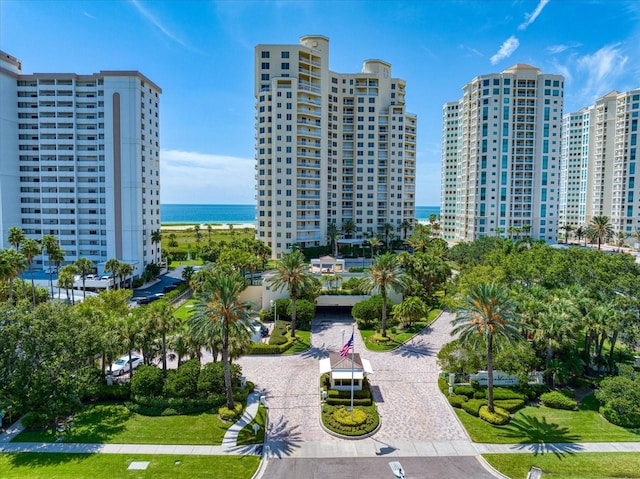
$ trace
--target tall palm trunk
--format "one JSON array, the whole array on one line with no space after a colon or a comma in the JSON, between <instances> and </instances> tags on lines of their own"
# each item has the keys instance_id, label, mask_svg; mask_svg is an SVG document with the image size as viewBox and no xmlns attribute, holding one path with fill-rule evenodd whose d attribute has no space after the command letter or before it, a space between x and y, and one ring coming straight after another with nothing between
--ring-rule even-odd
<instances>
[{"instance_id":1,"label":"tall palm trunk","mask_svg":"<svg viewBox=\"0 0 640 479\"><path fill-rule=\"evenodd\" d=\"M382 337L386 337L387 335L386 321L387 309L387 300L386 287L382 287L380 290L382 298L382 310L381 327L381 331Z\"/></svg>"},{"instance_id":2,"label":"tall palm trunk","mask_svg":"<svg viewBox=\"0 0 640 479\"><path fill-rule=\"evenodd\" d=\"M291 337L295 339L296 323L296 309L297 295L293 294L291 294L292 309L291 322Z\"/></svg>"},{"instance_id":3,"label":"tall palm trunk","mask_svg":"<svg viewBox=\"0 0 640 479\"><path fill-rule=\"evenodd\" d=\"M488 408L489 412L494 413L493 384L493 335L489 335L487 341L487 394Z\"/></svg>"},{"instance_id":4,"label":"tall palm trunk","mask_svg":"<svg viewBox=\"0 0 640 479\"><path fill-rule=\"evenodd\" d=\"M228 327L225 330L223 345L222 350L222 356L224 371L225 388L226 392L227 408L232 411L234 408L233 392L232 388L230 367L229 356L229 342Z\"/></svg>"},{"instance_id":5,"label":"tall palm trunk","mask_svg":"<svg viewBox=\"0 0 640 479\"><path fill-rule=\"evenodd\" d=\"M36 306L36 293L34 279L33 274L33 270L32 263L30 263L29 266L30 273L31 277L32 293L33 305Z\"/></svg>"}]
</instances>

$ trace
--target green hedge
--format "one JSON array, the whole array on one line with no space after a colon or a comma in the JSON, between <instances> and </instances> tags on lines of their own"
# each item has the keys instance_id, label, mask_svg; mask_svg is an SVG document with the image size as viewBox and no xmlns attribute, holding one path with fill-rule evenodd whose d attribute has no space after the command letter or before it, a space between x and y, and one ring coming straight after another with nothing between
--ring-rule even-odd
<instances>
[{"instance_id":1,"label":"green hedge","mask_svg":"<svg viewBox=\"0 0 640 479\"><path fill-rule=\"evenodd\" d=\"M442 375L438 377L438 387L443 394L447 395L448 393L449 384L447 378L446 378Z\"/></svg>"},{"instance_id":2,"label":"green hedge","mask_svg":"<svg viewBox=\"0 0 640 479\"><path fill-rule=\"evenodd\" d=\"M351 391L349 390L345 391L333 389L328 390L328 398L351 398ZM361 399L367 399L371 398L371 392L367 388L362 390L353 390L354 398Z\"/></svg>"},{"instance_id":3,"label":"green hedge","mask_svg":"<svg viewBox=\"0 0 640 479\"><path fill-rule=\"evenodd\" d=\"M479 413L479 417L483 420L491 424L496 425L501 425L506 424L510 420L510 416L509 412L504 409L496 406L493 413L488 410L488 406L484 405L480 407Z\"/></svg>"},{"instance_id":4,"label":"green hedge","mask_svg":"<svg viewBox=\"0 0 640 479\"><path fill-rule=\"evenodd\" d=\"M326 404L333 406L351 406L351 398L331 398L327 397ZM364 398L356 399L355 396L353 402L354 406L370 406L374 403L371 398Z\"/></svg>"},{"instance_id":5,"label":"green hedge","mask_svg":"<svg viewBox=\"0 0 640 479\"><path fill-rule=\"evenodd\" d=\"M522 393L516 391L512 389L500 387L495 387L493 390L493 396L494 400L503 400L518 399L525 400L526 396Z\"/></svg>"},{"instance_id":6,"label":"green hedge","mask_svg":"<svg viewBox=\"0 0 640 479\"><path fill-rule=\"evenodd\" d=\"M462 409L468 413L476 417L479 417L479 411L482 406L487 404L487 400L475 399L470 399L470 400L461 404Z\"/></svg>"},{"instance_id":7,"label":"green hedge","mask_svg":"<svg viewBox=\"0 0 640 479\"><path fill-rule=\"evenodd\" d=\"M511 413L515 412L523 407L525 403L525 401L521 399L510 399L506 400L495 400L494 405L506 410Z\"/></svg>"},{"instance_id":8,"label":"green hedge","mask_svg":"<svg viewBox=\"0 0 640 479\"><path fill-rule=\"evenodd\" d=\"M556 409L573 410L577 408L577 402L574 400L557 391L546 393L540 396L540 399L545 406Z\"/></svg>"},{"instance_id":9,"label":"green hedge","mask_svg":"<svg viewBox=\"0 0 640 479\"><path fill-rule=\"evenodd\" d=\"M133 401L126 401L125 406L131 411L140 414L150 416L161 416L168 409L172 409L178 414L193 414L207 411L224 404L225 398L223 394L219 394L207 399L175 398L168 398L136 396Z\"/></svg>"},{"instance_id":10,"label":"green hedge","mask_svg":"<svg viewBox=\"0 0 640 479\"><path fill-rule=\"evenodd\" d=\"M467 396L461 395L452 394L447 398L452 407L458 408L462 408L462 404L468 401L468 400Z\"/></svg>"},{"instance_id":11,"label":"green hedge","mask_svg":"<svg viewBox=\"0 0 640 479\"><path fill-rule=\"evenodd\" d=\"M281 345L276 345L260 343L253 344L251 350L249 354L256 355L260 355L281 354L288 350L295 342L291 340Z\"/></svg>"},{"instance_id":12,"label":"green hedge","mask_svg":"<svg viewBox=\"0 0 640 479\"><path fill-rule=\"evenodd\" d=\"M474 398L474 393L476 392L472 386L462 385L458 386L454 386L454 394L459 395L463 395L470 399Z\"/></svg>"}]
</instances>

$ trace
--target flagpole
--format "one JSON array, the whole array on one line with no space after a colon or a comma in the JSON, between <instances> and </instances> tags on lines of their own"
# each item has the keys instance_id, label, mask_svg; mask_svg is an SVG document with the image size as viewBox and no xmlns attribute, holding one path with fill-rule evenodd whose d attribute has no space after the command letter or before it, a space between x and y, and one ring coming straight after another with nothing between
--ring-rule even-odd
<instances>
[{"instance_id":1,"label":"flagpole","mask_svg":"<svg viewBox=\"0 0 640 479\"><path fill-rule=\"evenodd\" d=\"M354 417L353 418L354 398L354 359L355 349L354 326L352 326L352 338L354 338L354 341L352 345L351 366L351 411L350 409L351 415L351 420L353 423Z\"/></svg>"}]
</instances>

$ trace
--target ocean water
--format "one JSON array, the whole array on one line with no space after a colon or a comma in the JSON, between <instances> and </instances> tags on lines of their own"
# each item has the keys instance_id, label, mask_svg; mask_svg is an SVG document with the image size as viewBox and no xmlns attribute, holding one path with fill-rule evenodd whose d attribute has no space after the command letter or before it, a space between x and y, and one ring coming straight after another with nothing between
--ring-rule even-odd
<instances>
[{"instance_id":1,"label":"ocean water","mask_svg":"<svg viewBox=\"0 0 640 479\"><path fill-rule=\"evenodd\" d=\"M227 205L219 204L161 204L161 224L251 224L255 223L255 205L231 204ZM416 219L419 221L427 221L431 214L439 215L440 208L437 206L416 206Z\"/></svg>"}]
</instances>

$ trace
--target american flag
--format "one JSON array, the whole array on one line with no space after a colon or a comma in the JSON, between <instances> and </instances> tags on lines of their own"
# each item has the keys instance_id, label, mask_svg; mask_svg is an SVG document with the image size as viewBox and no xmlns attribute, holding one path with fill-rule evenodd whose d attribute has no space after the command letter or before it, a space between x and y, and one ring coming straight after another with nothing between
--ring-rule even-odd
<instances>
[{"instance_id":1,"label":"american flag","mask_svg":"<svg viewBox=\"0 0 640 479\"><path fill-rule=\"evenodd\" d=\"M353 332L349 340L345 344L340 351L340 356L345 357L347 357L350 351L352 350L353 346L354 337Z\"/></svg>"}]
</instances>

